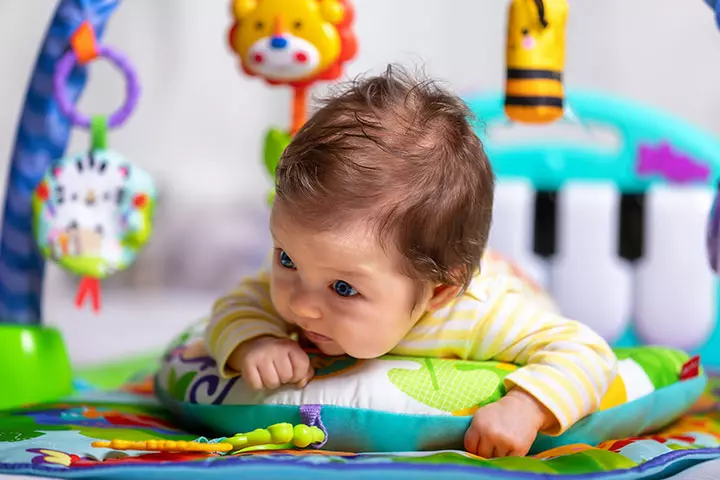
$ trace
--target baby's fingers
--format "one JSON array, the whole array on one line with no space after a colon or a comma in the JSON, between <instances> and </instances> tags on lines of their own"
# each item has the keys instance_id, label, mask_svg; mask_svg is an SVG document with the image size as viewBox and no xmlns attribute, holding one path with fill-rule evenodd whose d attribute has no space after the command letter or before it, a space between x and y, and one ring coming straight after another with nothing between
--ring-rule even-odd
<instances>
[{"instance_id":1,"label":"baby's fingers","mask_svg":"<svg viewBox=\"0 0 720 480\"><path fill-rule=\"evenodd\" d=\"M480 441L480 434L477 428L474 428L471 424L471 427L467 430L464 438L464 442L465 450L472 454L479 455L478 452Z\"/></svg>"},{"instance_id":2,"label":"baby's fingers","mask_svg":"<svg viewBox=\"0 0 720 480\"><path fill-rule=\"evenodd\" d=\"M281 383L278 373L273 362L268 362L258 367L262 381L263 388L270 390L274 390L280 387Z\"/></svg>"},{"instance_id":3,"label":"baby's fingers","mask_svg":"<svg viewBox=\"0 0 720 480\"><path fill-rule=\"evenodd\" d=\"M291 360L289 355L281 355L276 358L273 361L280 383L283 384L290 383L294 381L294 368Z\"/></svg>"},{"instance_id":4,"label":"baby's fingers","mask_svg":"<svg viewBox=\"0 0 720 480\"><path fill-rule=\"evenodd\" d=\"M299 388L303 388L311 381L314 376L314 370L312 366L308 364L308 368L305 374L301 377L299 381L296 382L296 386Z\"/></svg>"},{"instance_id":5,"label":"baby's fingers","mask_svg":"<svg viewBox=\"0 0 720 480\"><path fill-rule=\"evenodd\" d=\"M308 354L299 347L288 352L289 359L292 365L293 373L292 382L299 386L303 386L308 383L314 373L310 361Z\"/></svg>"},{"instance_id":6,"label":"baby's fingers","mask_svg":"<svg viewBox=\"0 0 720 480\"><path fill-rule=\"evenodd\" d=\"M500 442L495 445L491 454L491 458L500 458L508 456L512 452L512 447L504 443Z\"/></svg>"},{"instance_id":7,"label":"baby's fingers","mask_svg":"<svg viewBox=\"0 0 720 480\"><path fill-rule=\"evenodd\" d=\"M259 371L257 367L251 367L243 369L242 376L244 381L251 389L256 390L263 390L263 384L261 376Z\"/></svg>"},{"instance_id":8,"label":"baby's fingers","mask_svg":"<svg viewBox=\"0 0 720 480\"><path fill-rule=\"evenodd\" d=\"M296 373L300 372L300 373L304 374L310 366L310 360L308 354L298 346L299 347L291 349L288 353L289 358L293 366L293 368Z\"/></svg>"}]
</instances>

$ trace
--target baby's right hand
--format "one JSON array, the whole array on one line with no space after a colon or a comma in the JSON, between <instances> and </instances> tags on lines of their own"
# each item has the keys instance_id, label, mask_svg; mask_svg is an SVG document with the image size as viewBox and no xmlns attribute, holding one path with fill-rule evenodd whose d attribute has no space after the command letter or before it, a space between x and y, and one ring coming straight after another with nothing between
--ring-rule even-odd
<instances>
[{"instance_id":1,"label":"baby's right hand","mask_svg":"<svg viewBox=\"0 0 720 480\"><path fill-rule=\"evenodd\" d=\"M235 350L228 360L229 366L240 373L246 384L255 390L268 389L275 389L285 384L295 384L298 388L302 388L313 378L314 372L307 354L296 341L267 336L254 339L244 343Z\"/></svg>"}]
</instances>

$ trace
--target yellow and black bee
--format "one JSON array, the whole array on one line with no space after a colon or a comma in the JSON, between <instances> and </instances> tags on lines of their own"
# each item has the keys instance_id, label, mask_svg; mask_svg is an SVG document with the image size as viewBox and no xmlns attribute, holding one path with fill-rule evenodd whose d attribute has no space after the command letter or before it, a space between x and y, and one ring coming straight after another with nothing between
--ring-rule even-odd
<instances>
[{"instance_id":1,"label":"yellow and black bee","mask_svg":"<svg viewBox=\"0 0 720 480\"><path fill-rule=\"evenodd\" d=\"M562 117L564 106L563 72L565 60L565 30L567 18L568 4L567 0L511 0L508 17L506 56L507 74L505 92L505 111L508 117L514 121L526 123L550 123Z\"/></svg>"}]
</instances>

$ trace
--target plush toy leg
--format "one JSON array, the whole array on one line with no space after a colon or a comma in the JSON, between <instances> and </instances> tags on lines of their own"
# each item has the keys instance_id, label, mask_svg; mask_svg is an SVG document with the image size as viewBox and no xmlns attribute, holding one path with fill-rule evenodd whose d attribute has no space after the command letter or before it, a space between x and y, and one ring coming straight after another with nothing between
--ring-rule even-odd
<instances>
[{"instance_id":1,"label":"plush toy leg","mask_svg":"<svg viewBox=\"0 0 720 480\"><path fill-rule=\"evenodd\" d=\"M56 400L72 392L72 376L69 358L62 336L58 330L47 326L8 324L0 324L0 409L9 409L31 404Z\"/></svg>"},{"instance_id":2,"label":"plush toy leg","mask_svg":"<svg viewBox=\"0 0 720 480\"><path fill-rule=\"evenodd\" d=\"M290 142L292 138L290 134L285 131L275 128L271 128L267 133L265 139L263 153L263 158L265 166L270 178L274 184L275 176L275 171L283 152ZM273 187L268 196L268 203L272 205L275 192Z\"/></svg>"}]
</instances>

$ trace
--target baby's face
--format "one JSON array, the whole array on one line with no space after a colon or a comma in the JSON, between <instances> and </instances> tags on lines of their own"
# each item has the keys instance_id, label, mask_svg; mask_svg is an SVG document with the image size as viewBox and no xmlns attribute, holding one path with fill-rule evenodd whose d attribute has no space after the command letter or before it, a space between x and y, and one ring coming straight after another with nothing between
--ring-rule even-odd
<instances>
[{"instance_id":1,"label":"baby's face","mask_svg":"<svg viewBox=\"0 0 720 480\"><path fill-rule=\"evenodd\" d=\"M399 258L384 250L370 232L359 223L335 231L318 233L304 228L294 222L291 214L283 209L280 201L276 200L271 219L271 229L274 241L273 263L271 273L271 295L275 307L286 322L299 326L305 337L327 355L347 354L356 358L374 358L385 354L395 347L414 325L425 310L430 296L421 298L419 304L415 306L415 284L399 270Z\"/></svg>"}]
</instances>

